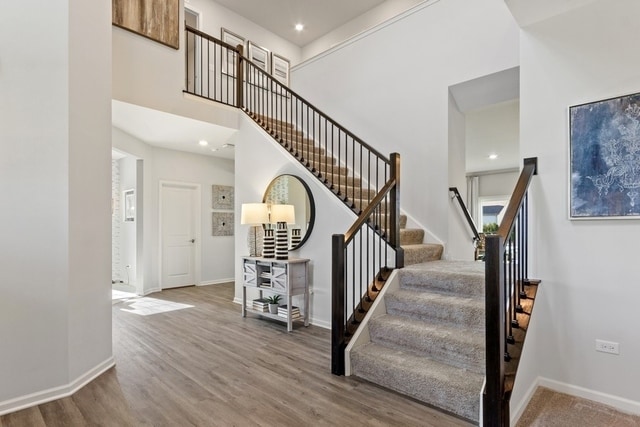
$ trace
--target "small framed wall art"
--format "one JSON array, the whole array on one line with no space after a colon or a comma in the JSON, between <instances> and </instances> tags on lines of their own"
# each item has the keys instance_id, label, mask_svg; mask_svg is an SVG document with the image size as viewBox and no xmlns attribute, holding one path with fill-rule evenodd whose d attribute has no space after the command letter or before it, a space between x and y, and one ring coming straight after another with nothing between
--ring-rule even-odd
<instances>
[{"instance_id":1,"label":"small framed wall art","mask_svg":"<svg viewBox=\"0 0 640 427\"><path fill-rule=\"evenodd\" d=\"M234 210L234 186L212 185L212 209L227 210Z\"/></svg>"},{"instance_id":2,"label":"small framed wall art","mask_svg":"<svg viewBox=\"0 0 640 427\"><path fill-rule=\"evenodd\" d=\"M249 60L253 62L257 67L263 70L268 73L270 65L269 58L270 54L269 50L258 45L251 41L248 41L248 56Z\"/></svg>"},{"instance_id":3,"label":"small framed wall art","mask_svg":"<svg viewBox=\"0 0 640 427\"><path fill-rule=\"evenodd\" d=\"M232 76L236 76L236 57L235 53L229 52L226 48L222 48L222 73ZM226 43L234 47L240 45L244 46L245 42L245 39L237 34L228 30L224 28L221 28L221 39Z\"/></svg>"},{"instance_id":4,"label":"small framed wall art","mask_svg":"<svg viewBox=\"0 0 640 427\"><path fill-rule=\"evenodd\" d=\"M212 212L212 236L234 236L234 212Z\"/></svg>"},{"instance_id":5,"label":"small framed wall art","mask_svg":"<svg viewBox=\"0 0 640 427\"><path fill-rule=\"evenodd\" d=\"M272 68L271 73L274 78L287 87L289 84L289 75L290 61L287 59L277 54L272 53L271 58L271 66Z\"/></svg>"},{"instance_id":6,"label":"small framed wall art","mask_svg":"<svg viewBox=\"0 0 640 427\"><path fill-rule=\"evenodd\" d=\"M123 220L126 222L133 221L135 220L135 211L136 207L135 198L135 193L134 189L130 189L123 192L124 206L124 216Z\"/></svg>"},{"instance_id":7,"label":"small framed wall art","mask_svg":"<svg viewBox=\"0 0 640 427\"><path fill-rule=\"evenodd\" d=\"M627 95L569 107L570 153L569 215L570 219L640 219L640 93Z\"/></svg>"}]
</instances>

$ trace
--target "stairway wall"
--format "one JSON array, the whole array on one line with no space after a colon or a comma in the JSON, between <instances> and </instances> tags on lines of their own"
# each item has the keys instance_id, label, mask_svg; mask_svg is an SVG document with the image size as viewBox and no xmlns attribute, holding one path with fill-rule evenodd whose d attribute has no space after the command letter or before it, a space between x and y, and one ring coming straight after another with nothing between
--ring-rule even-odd
<instances>
[{"instance_id":1,"label":"stairway wall","mask_svg":"<svg viewBox=\"0 0 640 427\"><path fill-rule=\"evenodd\" d=\"M519 65L517 27L503 0L485 0L470 2L463 0L447 0L416 8L401 18L363 34L337 49L301 64L292 70L293 88L323 111L330 112L331 116L382 153L399 152L402 157L402 208L444 242L449 244L448 165L448 88L452 85Z\"/></svg>"},{"instance_id":2,"label":"stairway wall","mask_svg":"<svg viewBox=\"0 0 640 427\"><path fill-rule=\"evenodd\" d=\"M331 314L331 235L337 233L345 233L355 220L355 215L324 186L245 114L241 113L239 131L234 138L236 155L235 160L235 219L236 289L235 300L240 302L242 293L242 273L240 257L248 254L247 237L249 226L240 224L240 213L242 203L260 202L271 180L282 174L290 174L297 175L309 185L315 201L316 213L314 228L307 242L298 250L289 252L290 256L309 258L311 267L310 287L311 291L311 320L313 324L326 328L330 328Z\"/></svg>"},{"instance_id":3,"label":"stairway wall","mask_svg":"<svg viewBox=\"0 0 640 427\"><path fill-rule=\"evenodd\" d=\"M640 236L638 221L571 221L567 220L568 150L568 106L634 93L640 90L640 57L629 53L635 51L640 30L634 23L640 12L640 4L634 0L607 1L600 0L573 11L527 27L521 31L521 152L524 157L537 155L540 173L534 180L530 202L533 207L533 276L543 280L538 296L513 396L514 404L525 397L531 383L540 377L548 380L547 385L640 413L640 372L637 368L640 345L635 328L627 326L635 323L640 289L638 282L640 267L637 261L637 247ZM594 351L595 339L620 342L620 356L608 355Z\"/></svg>"}]
</instances>

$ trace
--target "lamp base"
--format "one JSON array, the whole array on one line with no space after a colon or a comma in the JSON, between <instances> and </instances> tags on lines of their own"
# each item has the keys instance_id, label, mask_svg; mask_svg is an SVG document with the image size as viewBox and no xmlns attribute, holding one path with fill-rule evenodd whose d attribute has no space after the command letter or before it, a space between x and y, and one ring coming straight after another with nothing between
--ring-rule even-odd
<instances>
[{"instance_id":1,"label":"lamp base","mask_svg":"<svg viewBox=\"0 0 640 427\"><path fill-rule=\"evenodd\" d=\"M262 226L251 226L249 231L247 240L249 252L249 256L254 257L258 257L261 255L262 251L264 236L264 232Z\"/></svg>"},{"instance_id":2,"label":"lamp base","mask_svg":"<svg viewBox=\"0 0 640 427\"><path fill-rule=\"evenodd\" d=\"M276 226L276 233L275 240L276 238L275 246L275 250L276 258L281 260L288 259L288 240L289 242L287 226L286 222L278 222Z\"/></svg>"}]
</instances>

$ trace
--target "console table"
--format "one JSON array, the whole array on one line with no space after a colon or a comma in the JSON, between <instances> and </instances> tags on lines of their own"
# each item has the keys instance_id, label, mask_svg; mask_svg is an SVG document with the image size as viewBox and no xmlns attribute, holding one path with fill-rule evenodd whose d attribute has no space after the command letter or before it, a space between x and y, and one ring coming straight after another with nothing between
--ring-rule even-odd
<instances>
[{"instance_id":1,"label":"console table","mask_svg":"<svg viewBox=\"0 0 640 427\"><path fill-rule=\"evenodd\" d=\"M248 312L287 323L287 331L292 331L293 321L303 321L306 327L309 323L309 300L308 269L309 259L291 257L285 260L278 260L273 258L251 257L242 257L243 280L242 303L242 316L245 317ZM273 314L255 309L252 302L251 308L247 306L247 288L259 290L259 298L263 298L263 292L267 292L269 295L280 294L286 302L286 317L285 310L280 307L280 314ZM293 319L292 314L292 296L303 295L304 301L300 317Z\"/></svg>"}]
</instances>

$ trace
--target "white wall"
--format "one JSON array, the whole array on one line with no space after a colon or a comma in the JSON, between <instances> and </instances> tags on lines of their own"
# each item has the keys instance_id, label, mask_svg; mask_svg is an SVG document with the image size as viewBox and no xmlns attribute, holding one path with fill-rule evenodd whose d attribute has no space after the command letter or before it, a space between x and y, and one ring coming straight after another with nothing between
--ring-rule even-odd
<instances>
[{"instance_id":1,"label":"white wall","mask_svg":"<svg viewBox=\"0 0 640 427\"><path fill-rule=\"evenodd\" d=\"M2 56L0 87L0 186L4 208L0 214L3 240L0 289L0 336L2 340L2 362L0 369L0 413L65 395L112 365L110 282L110 187L111 183L110 144L110 54L111 48L110 5L99 2L34 0L20 5L6 3L0 6L0 49Z\"/></svg>"},{"instance_id":2,"label":"white wall","mask_svg":"<svg viewBox=\"0 0 640 427\"><path fill-rule=\"evenodd\" d=\"M143 228L142 249L144 258L142 267L138 266L138 270L142 269L144 277L142 286L138 285L138 293L147 293L159 290L160 251L159 244L159 181L168 181L194 183L201 185L201 263L202 268L200 284L219 283L234 279L234 237L215 237L211 235L212 185L234 185L234 164L231 160L153 147L113 127L113 146L144 161L143 172Z\"/></svg>"},{"instance_id":3,"label":"white wall","mask_svg":"<svg viewBox=\"0 0 640 427\"><path fill-rule=\"evenodd\" d=\"M510 196L513 192L516 183L520 173L517 171L508 171L484 174L479 176L478 195L480 197Z\"/></svg>"},{"instance_id":4,"label":"white wall","mask_svg":"<svg viewBox=\"0 0 640 427\"><path fill-rule=\"evenodd\" d=\"M517 99L491 105L478 109L466 112L466 132L467 136L466 151L466 169L467 173L515 168L519 168L523 163L519 152L519 103ZM494 152L499 157L492 160L487 157Z\"/></svg>"},{"instance_id":5,"label":"white wall","mask_svg":"<svg viewBox=\"0 0 640 427\"><path fill-rule=\"evenodd\" d=\"M371 28L382 23L420 3L424 0L387 0L379 5L306 45L302 50L302 61L307 60Z\"/></svg>"},{"instance_id":6,"label":"white wall","mask_svg":"<svg viewBox=\"0 0 640 427\"><path fill-rule=\"evenodd\" d=\"M640 343L636 326L640 288L638 281L640 274L637 252L640 230L637 220L571 221L567 220L568 150L568 106L638 92L640 85L640 57L635 54L640 34L637 18L640 14L640 3L634 0L605 1L600 0L571 12L528 27L521 32L521 151L525 157L538 156L539 174L534 180L532 203L534 210L533 277L542 279L514 393L512 408L516 408L537 376L555 381L549 385L565 387L568 391L611 403L640 413L640 368ZM595 352L595 338L620 342L620 356Z\"/></svg>"},{"instance_id":7,"label":"white wall","mask_svg":"<svg viewBox=\"0 0 640 427\"><path fill-rule=\"evenodd\" d=\"M398 150L402 159L402 209L446 243L449 237L448 170L448 122L449 86L518 65L518 29L503 0L486 0L478 1L448 0L417 8L410 13L356 39L336 50L300 65L293 73L293 86L296 91L384 154Z\"/></svg>"},{"instance_id":8,"label":"white wall","mask_svg":"<svg viewBox=\"0 0 640 427\"><path fill-rule=\"evenodd\" d=\"M465 116L459 109L452 94L449 94L448 135L448 186L457 188L464 200L467 192L467 186L465 170L465 151L466 137ZM445 259L470 260L474 259L473 233L457 200L450 195L448 202L449 208L449 244L445 247Z\"/></svg>"},{"instance_id":9,"label":"white wall","mask_svg":"<svg viewBox=\"0 0 640 427\"><path fill-rule=\"evenodd\" d=\"M185 7L189 8L200 13L201 19L200 26L200 30L219 39L221 38L221 27L229 30L236 34L245 38L245 42L249 40L261 46L290 60L292 66L300 62L302 50L296 45L259 26L255 23L243 17L212 0L184 0Z\"/></svg>"},{"instance_id":10,"label":"white wall","mask_svg":"<svg viewBox=\"0 0 640 427\"><path fill-rule=\"evenodd\" d=\"M313 324L329 328L331 323L331 235L337 233L345 233L355 219L355 215L343 204L323 185L303 167L297 162L292 162L293 158L269 136L246 116L242 115L240 121L240 131L236 134L235 195L236 212L240 213L242 203L252 203L262 201L264 193L272 179L281 174L290 174L298 176L308 184L312 192L316 208L315 225L307 242L298 250L289 252L291 256L310 259L311 319ZM247 241L248 225L240 225L240 217L236 213L235 257L236 301L241 301L242 291L241 285L242 280L241 257L248 255Z\"/></svg>"}]
</instances>

